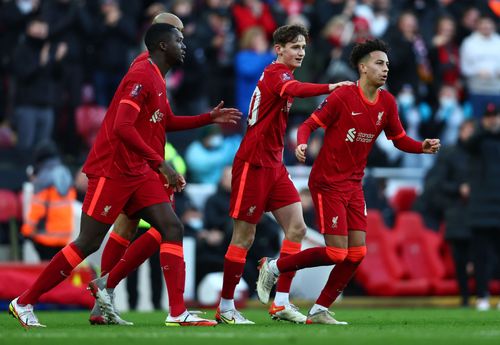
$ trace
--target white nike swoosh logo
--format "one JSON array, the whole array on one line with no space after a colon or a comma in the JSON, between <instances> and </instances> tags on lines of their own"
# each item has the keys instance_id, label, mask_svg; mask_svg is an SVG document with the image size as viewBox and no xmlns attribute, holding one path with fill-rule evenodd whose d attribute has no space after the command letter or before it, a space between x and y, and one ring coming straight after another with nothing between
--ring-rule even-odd
<instances>
[{"instance_id":1,"label":"white nike swoosh logo","mask_svg":"<svg viewBox=\"0 0 500 345\"><path fill-rule=\"evenodd\" d=\"M162 92L161 92L157 95L160 96L164 93Z\"/></svg>"},{"instance_id":2,"label":"white nike swoosh logo","mask_svg":"<svg viewBox=\"0 0 500 345\"><path fill-rule=\"evenodd\" d=\"M354 116L362 114L361 112L351 112L351 115Z\"/></svg>"}]
</instances>

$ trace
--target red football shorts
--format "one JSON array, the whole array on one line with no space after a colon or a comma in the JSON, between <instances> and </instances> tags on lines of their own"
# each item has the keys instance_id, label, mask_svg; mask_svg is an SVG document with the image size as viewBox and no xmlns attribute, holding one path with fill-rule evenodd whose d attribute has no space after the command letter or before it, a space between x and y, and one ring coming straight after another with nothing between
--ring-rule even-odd
<instances>
[{"instance_id":1,"label":"red football shorts","mask_svg":"<svg viewBox=\"0 0 500 345\"><path fill-rule=\"evenodd\" d=\"M269 211L273 211L283 207L300 201L299 195L284 165L274 168L264 167L253 165L240 159L235 158L232 169L232 176L230 206L230 216L235 219L242 220L254 224L258 223L263 213Z\"/></svg>"},{"instance_id":2,"label":"red football shorts","mask_svg":"<svg viewBox=\"0 0 500 345\"><path fill-rule=\"evenodd\" d=\"M366 206L361 182L343 181L332 186L328 190L316 188L310 184L309 185L315 208L317 220L322 234L337 235L348 236L348 230L359 230L366 231L367 223L367 219Z\"/></svg>"},{"instance_id":3,"label":"red football shorts","mask_svg":"<svg viewBox=\"0 0 500 345\"><path fill-rule=\"evenodd\" d=\"M98 221L108 224L112 224L122 210L128 216L132 216L140 210L149 206L170 201L170 197L167 193L164 183L160 180L158 173L152 171L145 176L129 177L117 179L112 179L103 177L89 176L88 187L82 207L83 212Z\"/></svg>"}]
</instances>

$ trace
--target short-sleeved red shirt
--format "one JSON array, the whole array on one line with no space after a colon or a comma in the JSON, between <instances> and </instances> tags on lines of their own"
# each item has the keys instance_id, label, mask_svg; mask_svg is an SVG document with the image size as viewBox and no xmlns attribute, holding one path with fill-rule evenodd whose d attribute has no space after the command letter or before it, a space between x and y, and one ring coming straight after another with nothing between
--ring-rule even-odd
<instances>
[{"instance_id":1,"label":"short-sleeved red shirt","mask_svg":"<svg viewBox=\"0 0 500 345\"><path fill-rule=\"evenodd\" d=\"M319 187L327 185L343 180L361 180L365 170L368 155L381 131L384 131L388 139L393 140L403 137L405 133L398 116L397 107L394 97L388 92L384 90L379 90L376 101L371 102L365 98L359 86L355 85L341 87L332 92L311 116L321 127L325 128L324 142L319 154L314 163L310 176L310 185Z\"/></svg>"},{"instance_id":2,"label":"short-sleeved red shirt","mask_svg":"<svg viewBox=\"0 0 500 345\"><path fill-rule=\"evenodd\" d=\"M156 165L163 160L164 154L166 121L168 117L173 116L166 94L166 86L164 78L156 65L150 59L142 58L134 62L118 87L112 100L93 146L83 167L83 172L90 175L114 178L122 176L134 176L145 175L152 165ZM115 130L117 124L117 112L119 105L124 103L130 105L140 112L132 124L146 144L144 152L135 152L129 149L121 139L116 135Z\"/></svg>"},{"instance_id":3,"label":"short-sleeved red shirt","mask_svg":"<svg viewBox=\"0 0 500 345\"><path fill-rule=\"evenodd\" d=\"M274 63L267 66L257 84L251 99L247 121L248 125L247 131L241 143L238 151L235 156L254 165L270 167L279 167L282 163L284 144L284 139L290 108L293 102L294 98L284 93L286 86L295 80L292 72L285 64L279 63Z\"/></svg>"}]
</instances>

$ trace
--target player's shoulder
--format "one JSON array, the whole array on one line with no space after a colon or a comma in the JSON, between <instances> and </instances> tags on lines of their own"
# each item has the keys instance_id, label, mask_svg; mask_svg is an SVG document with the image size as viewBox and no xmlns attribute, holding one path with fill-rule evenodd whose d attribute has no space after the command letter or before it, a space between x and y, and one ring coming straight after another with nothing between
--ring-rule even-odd
<instances>
[{"instance_id":1,"label":"player's shoulder","mask_svg":"<svg viewBox=\"0 0 500 345\"><path fill-rule=\"evenodd\" d=\"M149 85L151 80L150 75L152 71L152 67L148 59L143 59L145 60L136 61L132 64L125 76L124 79L128 81L141 82L142 84Z\"/></svg>"},{"instance_id":2,"label":"player's shoulder","mask_svg":"<svg viewBox=\"0 0 500 345\"><path fill-rule=\"evenodd\" d=\"M148 51L144 51L136 57L133 61L130 66L132 67L134 65L140 62L145 61L149 58L149 53Z\"/></svg>"},{"instance_id":3,"label":"player's shoulder","mask_svg":"<svg viewBox=\"0 0 500 345\"><path fill-rule=\"evenodd\" d=\"M396 102L394 95L387 90L385 89L380 89L379 94L380 99L385 102L392 103L392 102Z\"/></svg>"},{"instance_id":4,"label":"player's shoulder","mask_svg":"<svg viewBox=\"0 0 500 345\"><path fill-rule=\"evenodd\" d=\"M285 65L286 64L273 62L265 68L264 72L264 76L274 77L278 77L284 82L295 79L294 78L292 71Z\"/></svg>"}]
</instances>

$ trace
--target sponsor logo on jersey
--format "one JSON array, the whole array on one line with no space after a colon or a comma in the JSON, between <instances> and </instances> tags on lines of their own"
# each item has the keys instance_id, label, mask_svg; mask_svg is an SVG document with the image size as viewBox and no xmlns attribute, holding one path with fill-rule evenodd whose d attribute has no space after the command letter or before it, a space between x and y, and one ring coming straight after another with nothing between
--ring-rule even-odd
<instances>
[{"instance_id":1,"label":"sponsor logo on jersey","mask_svg":"<svg viewBox=\"0 0 500 345\"><path fill-rule=\"evenodd\" d=\"M354 140L356 136L356 129L354 128L350 128L347 133L345 141L354 142Z\"/></svg>"},{"instance_id":2,"label":"sponsor logo on jersey","mask_svg":"<svg viewBox=\"0 0 500 345\"><path fill-rule=\"evenodd\" d=\"M363 113L361 112L351 112L351 115L354 116L360 115Z\"/></svg>"},{"instance_id":3,"label":"sponsor logo on jersey","mask_svg":"<svg viewBox=\"0 0 500 345\"><path fill-rule=\"evenodd\" d=\"M384 111L382 111L378 113L378 118L376 124L377 126L381 125L383 114L384 116Z\"/></svg>"},{"instance_id":4,"label":"sponsor logo on jersey","mask_svg":"<svg viewBox=\"0 0 500 345\"><path fill-rule=\"evenodd\" d=\"M131 93L130 91L130 96L134 98L138 97L143 87L141 84L137 83L133 86Z\"/></svg>"},{"instance_id":5,"label":"sponsor logo on jersey","mask_svg":"<svg viewBox=\"0 0 500 345\"><path fill-rule=\"evenodd\" d=\"M153 114L150 119L150 122L156 123L161 122L164 116L164 115L158 108Z\"/></svg>"},{"instance_id":6,"label":"sponsor logo on jersey","mask_svg":"<svg viewBox=\"0 0 500 345\"><path fill-rule=\"evenodd\" d=\"M357 142L366 143L370 143L374 140L375 134L369 133L357 132L355 128L350 128L347 132L346 138L345 141L352 142L356 141Z\"/></svg>"}]
</instances>

